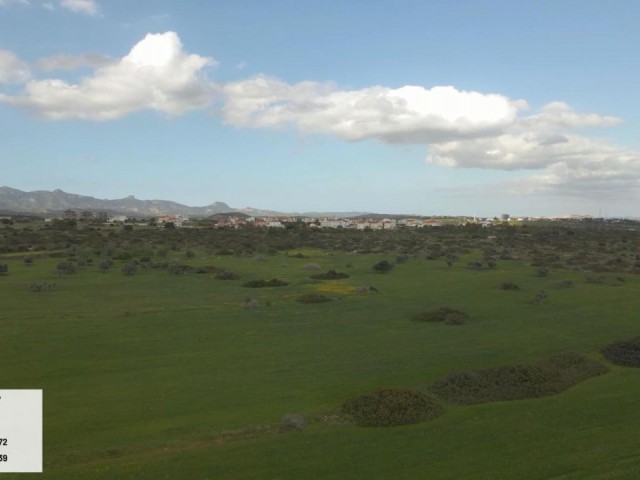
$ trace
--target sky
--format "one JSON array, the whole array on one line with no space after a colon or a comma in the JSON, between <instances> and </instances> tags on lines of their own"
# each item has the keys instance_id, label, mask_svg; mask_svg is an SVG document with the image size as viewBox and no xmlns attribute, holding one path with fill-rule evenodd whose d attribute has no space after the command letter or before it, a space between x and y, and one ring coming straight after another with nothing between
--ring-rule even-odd
<instances>
[{"instance_id":1,"label":"sky","mask_svg":"<svg viewBox=\"0 0 640 480\"><path fill-rule=\"evenodd\" d=\"M233 0L0 0L0 185L28 191L61 189L67 192L112 199L133 195L142 199L164 199L198 207L222 200L230 205L284 211L359 211L429 215L587 215L640 217L640 2L636 0L348 0Z\"/></svg>"}]
</instances>

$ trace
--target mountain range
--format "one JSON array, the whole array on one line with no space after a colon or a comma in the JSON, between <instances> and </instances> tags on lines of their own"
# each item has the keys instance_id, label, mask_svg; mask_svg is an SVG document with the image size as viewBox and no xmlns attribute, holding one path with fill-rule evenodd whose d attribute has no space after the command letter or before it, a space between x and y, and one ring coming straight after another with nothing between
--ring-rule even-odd
<instances>
[{"instance_id":1,"label":"mountain range","mask_svg":"<svg viewBox=\"0 0 640 480\"><path fill-rule=\"evenodd\" d=\"M37 191L27 192L5 186L0 188L0 212L13 213L25 213L47 215L59 214L67 209L78 210L105 210L112 214L122 214L137 217L143 217L165 215L181 215L207 217L215 214L236 212L254 216L271 216L294 215L317 216L340 216L344 217L361 215L366 212L319 212L289 213L258 209L249 207L245 208L234 208L223 202L215 202L209 205L198 207L187 206L176 202L165 200L141 200L132 195L119 199L99 199L89 196L68 193L58 189L51 191Z\"/></svg>"}]
</instances>

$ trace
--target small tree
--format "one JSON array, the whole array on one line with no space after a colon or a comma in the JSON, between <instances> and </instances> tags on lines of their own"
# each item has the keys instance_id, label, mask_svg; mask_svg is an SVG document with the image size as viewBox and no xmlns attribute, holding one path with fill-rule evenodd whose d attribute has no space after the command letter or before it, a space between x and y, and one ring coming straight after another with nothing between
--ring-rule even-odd
<instances>
[{"instance_id":1,"label":"small tree","mask_svg":"<svg viewBox=\"0 0 640 480\"><path fill-rule=\"evenodd\" d=\"M542 305L547 299L547 294L544 290L540 290L536 295L534 299L537 304Z\"/></svg>"}]
</instances>

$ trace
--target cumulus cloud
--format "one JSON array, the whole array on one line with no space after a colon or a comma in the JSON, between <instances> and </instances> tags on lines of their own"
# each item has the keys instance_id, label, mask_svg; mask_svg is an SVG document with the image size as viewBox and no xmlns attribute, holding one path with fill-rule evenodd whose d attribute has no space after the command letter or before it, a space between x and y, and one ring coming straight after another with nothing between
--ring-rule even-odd
<instances>
[{"instance_id":1,"label":"cumulus cloud","mask_svg":"<svg viewBox=\"0 0 640 480\"><path fill-rule=\"evenodd\" d=\"M81 13L89 15L94 16L98 14L98 7L97 3L93 0L61 0L60 5L62 7L77 13Z\"/></svg>"},{"instance_id":2,"label":"cumulus cloud","mask_svg":"<svg viewBox=\"0 0 640 480\"><path fill-rule=\"evenodd\" d=\"M0 49L0 84L21 83L27 81L30 77L30 70L27 64L22 61L13 53L7 50Z\"/></svg>"},{"instance_id":3,"label":"cumulus cloud","mask_svg":"<svg viewBox=\"0 0 640 480\"><path fill-rule=\"evenodd\" d=\"M576 134L575 130L587 128L612 126L621 122L619 118L594 114L582 114L574 111L567 105L561 102L552 102L541 109L539 113L519 118L498 135L479 138L466 139L430 144L427 162L443 166L508 170L538 170L530 178L512 183L513 190L523 193L550 193L588 197L597 192L601 196L607 191L620 193L625 192L629 193L640 185L640 153Z\"/></svg>"},{"instance_id":4,"label":"cumulus cloud","mask_svg":"<svg viewBox=\"0 0 640 480\"><path fill-rule=\"evenodd\" d=\"M213 91L212 83L201 72L207 65L216 65L212 59L184 52L178 35L174 31L161 34L149 34L131 49L130 53L113 64L99 68L90 76L83 78L78 84L71 84L59 79L31 80L26 83L24 93L19 96L0 96L0 101L33 110L44 118L55 120L75 119L94 120L107 120L119 118L133 112L147 109L177 115L193 109L203 108L211 102Z\"/></svg>"},{"instance_id":5,"label":"cumulus cloud","mask_svg":"<svg viewBox=\"0 0 640 480\"><path fill-rule=\"evenodd\" d=\"M85 67L95 68L115 63L115 60L105 55L98 53L86 53L84 54L76 55L58 54L39 59L37 63L38 68L43 71L66 70L74 70Z\"/></svg>"},{"instance_id":6,"label":"cumulus cloud","mask_svg":"<svg viewBox=\"0 0 640 480\"><path fill-rule=\"evenodd\" d=\"M253 78L227 84L224 88L226 102L222 110L225 121L235 126L261 128L294 127L304 132L332 134L349 141L375 139L388 143L412 143L422 144L456 138L474 137L498 132L515 120L518 110L526 105L520 101L513 101L502 95L462 91L450 86L426 88L418 86L406 86L395 89L377 86L356 90L338 90L334 85L314 82L304 82L292 85L274 78L258 76Z\"/></svg>"}]
</instances>

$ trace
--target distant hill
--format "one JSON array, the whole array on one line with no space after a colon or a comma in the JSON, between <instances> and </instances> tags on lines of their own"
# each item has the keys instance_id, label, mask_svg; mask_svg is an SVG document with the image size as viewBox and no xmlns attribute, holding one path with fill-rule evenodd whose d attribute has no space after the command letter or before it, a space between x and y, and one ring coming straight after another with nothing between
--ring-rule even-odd
<instances>
[{"instance_id":1,"label":"distant hill","mask_svg":"<svg viewBox=\"0 0 640 480\"><path fill-rule=\"evenodd\" d=\"M197 217L208 217L215 214L226 213L240 213L250 216L310 215L308 214L293 214L253 208L233 208L223 202L215 202L209 205L201 207L193 207L166 200L141 200L132 195L119 199L99 199L92 197L68 193L58 189L51 191L37 191L27 192L5 186L0 188L0 211L16 213L26 213L46 215L59 214L67 209L78 210L105 210L112 214L124 214L134 217L143 217L163 215L175 215L179 214ZM332 213L315 212L314 216L352 216L364 214L362 212Z\"/></svg>"}]
</instances>

